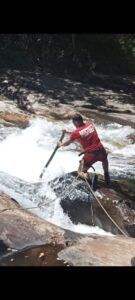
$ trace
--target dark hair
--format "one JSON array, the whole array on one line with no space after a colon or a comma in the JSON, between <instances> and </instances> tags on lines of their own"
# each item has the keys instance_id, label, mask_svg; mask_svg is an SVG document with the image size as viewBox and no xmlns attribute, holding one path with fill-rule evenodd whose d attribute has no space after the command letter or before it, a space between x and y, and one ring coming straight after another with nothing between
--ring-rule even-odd
<instances>
[{"instance_id":1,"label":"dark hair","mask_svg":"<svg viewBox=\"0 0 135 300\"><path fill-rule=\"evenodd\" d=\"M75 122L77 121L78 123L83 124L83 119L81 115L80 114L76 114L72 117L72 121Z\"/></svg>"}]
</instances>

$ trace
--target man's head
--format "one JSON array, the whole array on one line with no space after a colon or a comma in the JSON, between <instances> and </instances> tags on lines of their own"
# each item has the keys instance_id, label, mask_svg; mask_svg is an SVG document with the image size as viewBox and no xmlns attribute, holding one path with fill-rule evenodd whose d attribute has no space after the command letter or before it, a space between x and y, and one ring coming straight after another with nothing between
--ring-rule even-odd
<instances>
[{"instance_id":1,"label":"man's head","mask_svg":"<svg viewBox=\"0 0 135 300\"><path fill-rule=\"evenodd\" d=\"M84 124L82 116L79 114L75 114L72 119L73 123L75 126L75 127L79 127L83 125Z\"/></svg>"}]
</instances>

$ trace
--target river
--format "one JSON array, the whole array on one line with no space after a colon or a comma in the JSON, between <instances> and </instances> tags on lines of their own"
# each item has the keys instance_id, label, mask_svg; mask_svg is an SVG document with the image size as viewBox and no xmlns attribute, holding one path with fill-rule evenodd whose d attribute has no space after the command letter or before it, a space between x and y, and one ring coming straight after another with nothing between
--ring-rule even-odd
<instances>
[{"instance_id":1,"label":"river","mask_svg":"<svg viewBox=\"0 0 135 300\"><path fill-rule=\"evenodd\" d=\"M59 226L76 232L85 233L96 233L101 235L110 234L97 227L93 227L81 224L74 225L67 215L65 215L60 205L60 200L51 189L48 184L49 181L58 176L63 175L68 172L74 171L77 169L80 158L78 156L78 149L79 147L77 143L70 144L68 147L58 149L53 159L44 174L42 180L39 179L40 174L45 164L49 158L61 135L61 129L73 130L73 125L71 121L49 121L46 119L37 118L30 121L29 127L22 129L15 127L6 127L1 124L0 131L0 190L12 197L20 203L22 207L29 208L34 207L30 209L41 217ZM102 123L97 123L95 125L100 137L100 138L108 152L111 178L115 179L120 178L135 178L134 163L135 165L135 146L129 138L126 137L131 134L135 134L135 130L129 126L124 126L119 124L113 123L106 124ZM94 165L96 172L103 175L102 167L100 161Z\"/></svg>"}]
</instances>

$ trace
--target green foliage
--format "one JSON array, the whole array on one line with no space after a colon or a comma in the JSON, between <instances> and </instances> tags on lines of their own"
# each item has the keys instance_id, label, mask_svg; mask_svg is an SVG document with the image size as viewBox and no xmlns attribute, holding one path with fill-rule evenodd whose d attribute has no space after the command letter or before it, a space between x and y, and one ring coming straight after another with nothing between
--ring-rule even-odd
<instances>
[{"instance_id":1,"label":"green foliage","mask_svg":"<svg viewBox=\"0 0 135 300\"><path fill-rule=\"evenodd\" d=\"M44 69L46 66L51 66L62 71L82 71L87 72L96 71L104 73L135 73L135 34L63 34L0 34L0 53L1 57L0 62L0 66L4 66L4 64L8 66L12 65L23 66L38 66Z\"/></svg>"}]
</instances>

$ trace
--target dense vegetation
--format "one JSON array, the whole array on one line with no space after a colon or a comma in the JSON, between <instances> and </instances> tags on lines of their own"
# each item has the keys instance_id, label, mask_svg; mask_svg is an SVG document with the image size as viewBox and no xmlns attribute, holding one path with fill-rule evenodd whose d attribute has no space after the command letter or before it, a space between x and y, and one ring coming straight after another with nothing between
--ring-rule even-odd
<instances>
[{"instance_id":1,"label":"dense vegetation","mask_svg":"<svg viewBox=\"0 0 135 300\"><path fill-rule=\"evenodd\" d=\"M104 73L124 74L125 73L134 74L135 70L135 34L0 34L0 67L5 67L29 68L37 66L43 69L49 67L53 67L53 69L63 73L82 72L89 73L93 71Z\"/></svg>"}]
</instances>

